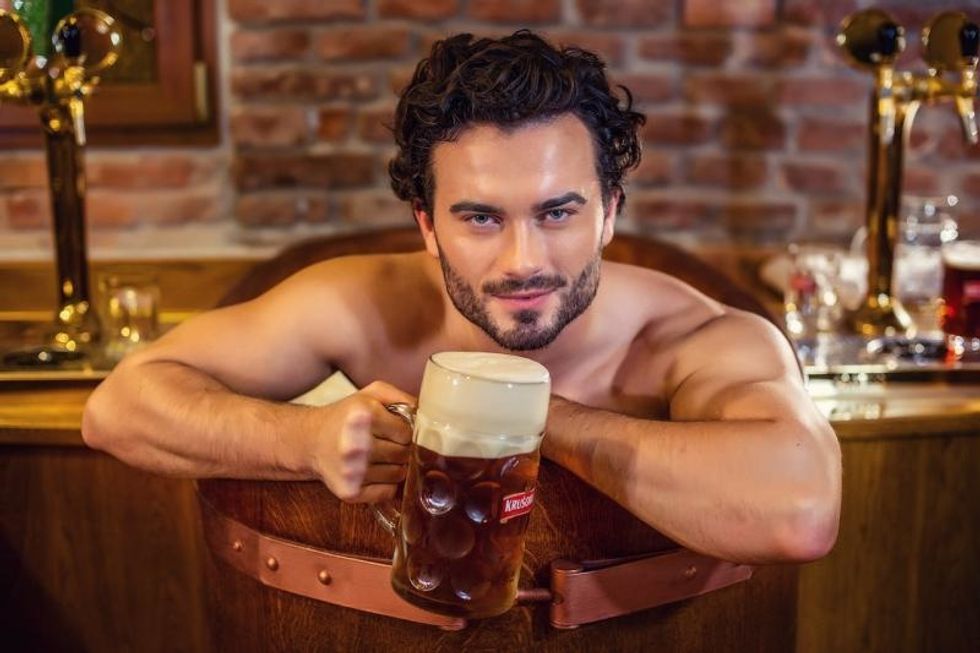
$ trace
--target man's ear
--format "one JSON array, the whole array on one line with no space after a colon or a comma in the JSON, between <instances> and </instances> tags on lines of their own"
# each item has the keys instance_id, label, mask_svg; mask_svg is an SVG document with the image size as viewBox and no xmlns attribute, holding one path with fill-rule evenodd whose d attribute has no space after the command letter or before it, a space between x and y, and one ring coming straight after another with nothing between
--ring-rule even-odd
<instances>
[{"instance_id":1,"label":"man's ear","mask_svg":"<svg viewBox=\"0 0 980 653\"><path fill-rule=\"evenodd\" d=\"M610 197L604 212L601 238L601 242L603 249L612 240L615 229L615 221L618 213L618 209L623 196L622 189L616 188L610 193Z\"/></svg>"},{"instance_id":2,"label":"man's ear","mask_svg":"<svg viewBox=\"0 0 980 653\"><path fill-rule=\"evenodd\" d=\"M435 258L439 258L439 251L434 230L434 224L431 215L422 208L421 204L417 203L413 205L413 215L425 242L426 249L429 254Z\"/></svg>"}]
</instances>

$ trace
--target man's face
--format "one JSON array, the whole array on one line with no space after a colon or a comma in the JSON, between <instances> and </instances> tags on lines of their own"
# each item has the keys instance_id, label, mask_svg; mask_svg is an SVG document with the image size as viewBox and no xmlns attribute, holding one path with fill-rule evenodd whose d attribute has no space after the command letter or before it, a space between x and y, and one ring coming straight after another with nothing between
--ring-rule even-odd
<instances>
[{"instance_id":1,"label":"man's face","mask_svg":"<svg viewBox=\"0 0 980 653\"><path fill-rule=\"evenodd\" d=\"M591 137L586 126L575 116L565 115L548 122L526 125L508 133L493 125L470 126L455 142L438 144L432 153L435 182L434 221L419 217L429 252L439 257L448 293L457 310L501 346L511 350L533 350L547 346L589 306L598 289L601 248L611 239L615 199L604 212Z\"/></svg>"}]
</instances>

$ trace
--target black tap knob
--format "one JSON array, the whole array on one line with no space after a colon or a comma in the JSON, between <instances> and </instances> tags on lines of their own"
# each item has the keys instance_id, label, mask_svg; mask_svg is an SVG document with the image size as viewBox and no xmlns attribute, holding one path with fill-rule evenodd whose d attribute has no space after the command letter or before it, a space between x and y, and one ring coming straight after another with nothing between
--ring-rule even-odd
<instances>
[{"instance_id":1,"label":"black tap knob","mask_svg":"<svg viewBox=\"0 0 980 653\"><path fill-rule=\"evenodd\" d=\"M82 32L77 22L73 21L68 21L62 28L59 33L58 38L62 45L62 51L65 56L70 59L76 59L82 56Z\"/></svg>"},{"instance_id":2,"label":"black tap knob","mask_svg":"<svg viewBox=\"0 0 980 653\"><path fill-rule=\"evenodd\" d=\"M966 23L961 29L959 33L959 40L962 56L966 58L976 58L980 49L980 27L975 23Z\"/></svg>"},{"instance_id":3,"label":"black tap knob","mask_svg":"<svg viewBox=\"0 0 980 653\"><path fill-rule=\"evenodd\" d=\"M902 28L894 22L886 22L878 27L876 35L877 39L876 48L878 53L884 57L890 57L900 52L902 48L900 42L902 35Z\"/></svg>"}]
</instances>

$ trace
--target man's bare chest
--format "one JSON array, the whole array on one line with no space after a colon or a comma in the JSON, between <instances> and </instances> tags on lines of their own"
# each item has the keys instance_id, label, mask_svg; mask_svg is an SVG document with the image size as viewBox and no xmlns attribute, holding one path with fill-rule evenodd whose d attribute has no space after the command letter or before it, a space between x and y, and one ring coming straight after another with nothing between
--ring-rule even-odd
<instances>
[{"instance_id":1,"label":"man's bare chest","mask_svg":"<svg viewBox=\"0 0 980 653\"><path fill-rule=\"evenodd\" d=\"M583 365L581 372L553 376L553 390L555 394L584 405L621 414L652 419L667 419L669 415L667 390L664 382L668 365L667 359L641 347L634 346L616 354L596 366Z\"/></svg>"}]
</instances>

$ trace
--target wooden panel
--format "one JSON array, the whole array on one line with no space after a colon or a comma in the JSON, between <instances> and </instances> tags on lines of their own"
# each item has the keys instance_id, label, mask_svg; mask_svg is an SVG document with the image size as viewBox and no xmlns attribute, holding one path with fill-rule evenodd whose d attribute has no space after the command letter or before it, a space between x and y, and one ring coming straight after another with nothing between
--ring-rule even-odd
<instances>
[{"instance_id":1,"label":"wooden panel","mask_svg":"<svg viewBox=\"0 0 980 653\"><path fill-rule=\"evenodd\" d=\"M158 276L161 292L161 305L164 310L200 310L213 307L227 290L232 285L258 262L253 259L203 259L199 260L150 260L129 262L97 261L91 263L91 292L96 295L99 275L127 270L149 272ZM56 282L53 262L0 262L0 311L54 310L56 301Z\"/></svg>"},{"instance_id":2,"label":"wooden panel","mask_svg":"<svg viewBox=\"0 0 980 653\"><path fill-rule=\"evenodd\" d=\"M21 383L4 384L0 393L0 444L18 443L53 444L83 444L79 432L84 404L94 387L94 383L47 384Z\"/></svg>"},{"instance_id":3,"label":"wooden panel","mask_svg":"<svg viewBox=\"0 0 980 653\"><path fill-rule=\"evenodd\" d=\"M0 447L0 598L0 626L4 650L169 651L208 651L208 634L203 608L204 598L201 539L192 482L159 478L130 468L106 456L78 448Z\"/></svg>"},{"instance_id":4,"label":"wooden panel","mask_svg":"<svg viewBox=\"0 0 980 653\"><path fill-rule=\"evenodd\" d=\"M980 649L980 622L976 618L980 597L980 515L976 504L980 493L980 436L963 436L879 441L844 441L844 488L841 530L836 548L826 559L805 567L801 572L797 653L892 653L932 651L972 653Z\"/></svg>"}]
</instances>

